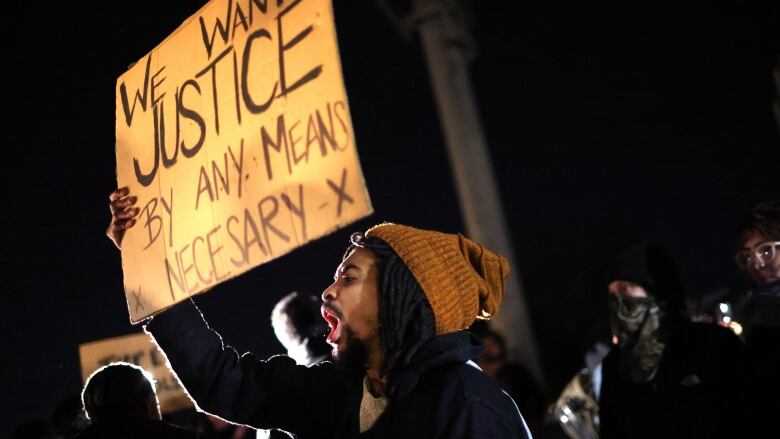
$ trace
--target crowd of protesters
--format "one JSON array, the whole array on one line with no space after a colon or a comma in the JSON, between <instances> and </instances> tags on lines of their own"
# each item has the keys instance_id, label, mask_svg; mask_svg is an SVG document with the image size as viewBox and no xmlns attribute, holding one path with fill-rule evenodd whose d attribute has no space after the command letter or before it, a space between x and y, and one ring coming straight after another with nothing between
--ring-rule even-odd
<instances>
[{"instance_id":1,"label":"crowd of protesters","mask_svg":"<svg viewBox=\"0 0 780 439\"><path fill-rule=\"evenodd\" d=\"M610 337L601 337L584 358L583 367L560 392L549 393L522 365L508 361L503 338L513 336L492 331L487 322L500 308L509 267L504 258L465 237L388 223L352 235L330 286L319 296L296 293L285 296L270 313L274 332L287 353L267 360L239 354L225 345L192 300L185 301L144 322L144 328L163 353L197 407L179 427L161 416L152 378L139 367L125 363L110 364L91 374L79 398L63 401L50 422L30 422L15 429L14 438L185 437L218 438L297 437L566 438L748 437L751 431L767 431L780 404L780 381L776 377L780 362L780 201L768 200L747 211L736 235L735 263L751 282L752 288L720 307L715 319L694 318L687 308L680 269L667 248L649 241L635 243L614 256L603 280L603 293L608 299ZM135 225L135 200L125 188L112 193L109 236L119 248L126 230Z\"/></svg>"}]
</instances>

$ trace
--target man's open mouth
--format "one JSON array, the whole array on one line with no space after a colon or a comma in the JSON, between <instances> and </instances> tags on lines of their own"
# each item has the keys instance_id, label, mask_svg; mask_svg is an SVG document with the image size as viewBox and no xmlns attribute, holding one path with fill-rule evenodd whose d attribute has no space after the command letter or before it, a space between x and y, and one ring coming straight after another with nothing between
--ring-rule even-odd
<instances>
[{"instance_id":1,"label":"man's open mouth","mask_svg":"<svg viewBox=\"0 0 780 439\"><path fill-rule=\"evenodd\" d=\"M337 314L339 312L331 307L327 307L323 305L321 308L321 312L322 316L326 321L330 328L330 331L326 339L327 342L334 345L337 343L340 335L340 323Z\"/></svg>"}]
</instances>

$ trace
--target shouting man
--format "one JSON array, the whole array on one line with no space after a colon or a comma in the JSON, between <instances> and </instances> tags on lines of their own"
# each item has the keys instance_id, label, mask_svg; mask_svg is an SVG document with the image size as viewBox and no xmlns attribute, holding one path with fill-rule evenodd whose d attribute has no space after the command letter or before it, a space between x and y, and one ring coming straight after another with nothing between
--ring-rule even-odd
<instances>
[{"instance_id":1,"label":"shouting man","mask_svg":"<svg viewBox=\"0 0 780 439\"><path fill-rule=\"evenodd\" d=\"M531 436L513 400L469 359L479 354L480 345L466 330L477 318L490 319L500 306L509 269L506 259L464 237L394 224L380 224L364 233L355 233L330 286L322 293L322 314L331 329L326 339L333 347L336 364L328 362L312 367L300 366L287 356L275 356L263 362L249 354L241 355L223 344L221 337L209 327L192 301L180 303L153 318L145 327L165 353L176 374L199 408L233 422L264 429L279 428L305 438L395 437L446 438L527 438ZM119 247L125 230L133 225L138 211L125 188L111 194L112 223L107 233Z\"/></svg>"}]
</instances>

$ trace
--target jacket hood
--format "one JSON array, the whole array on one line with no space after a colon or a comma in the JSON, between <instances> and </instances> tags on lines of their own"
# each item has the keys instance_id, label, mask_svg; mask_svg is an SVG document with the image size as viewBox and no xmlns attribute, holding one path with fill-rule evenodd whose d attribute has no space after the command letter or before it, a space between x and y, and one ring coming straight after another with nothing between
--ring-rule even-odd
<instances>
[{"instance_id":1,"label":"jacket hood","mask_svg":"<svg viewBox=\"0 0 780 439\"><path fill-rule=\"evenodd\" d=\"M389 392L391 398L396 398L408 394L417 384L421 376L434 369L447 365L457 363L464 363L481 353L482 347L478 339L465 330L456 332L444 334L433 337L419 349L410 362L400 373L396 379L391 380Z\"/></svg>"},{"instance_id":2,"label":"jacket hood","mask_svg":"<svg viewBox=\"0 0 780 439\"><path fill-rule=\"evenodd\" d=\"M617 280L629 281L643 286L651 296L663 303L665 308L672 313L680 313L684 311L684 297L683 284L678 266L668 250L659 244L645 241L628 248L615 259L608 272L607 283Z\"/></svg>"}]
</instances>

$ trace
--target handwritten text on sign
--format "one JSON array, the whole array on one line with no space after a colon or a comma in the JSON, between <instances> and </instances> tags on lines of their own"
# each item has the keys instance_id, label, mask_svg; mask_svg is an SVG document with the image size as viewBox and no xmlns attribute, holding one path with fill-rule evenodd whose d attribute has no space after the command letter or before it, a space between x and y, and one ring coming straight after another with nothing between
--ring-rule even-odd
<instances>
[{"instance_id":1,"label":"handwritten text on sign","mask_svg":"<svg viewBox=\"0 0 780 439\"><path fill-rule=\"evenodd\" d=\"M165 359L156 346L146 334L140 333L82 344L79 349L83 382L97 369L113 362L121 361L137 365L145 369L153 375L162 413L168 413L193 406L191 401L166 365Z\"/></svg>"},{"instance_id":2,"label":"handwritten text on sign","mask_svg":"<svg viewBox=\"0 0 780 439\"><path fill-rule=\"evenodd\" d=\"M128 231L122 250L125 286L131 321L136 322L188 297L370 214L372 209L359 164L339 60L330 0L212 0L163 42L118 79L116 101L117 174L119 186L129 186L141 209L136 226Z\"/></svg>"}]
</instances>

